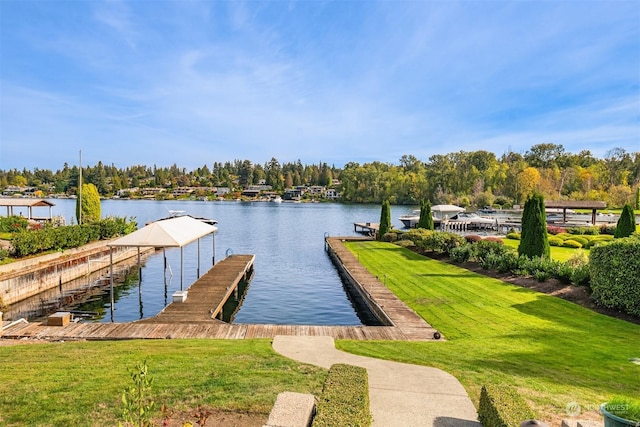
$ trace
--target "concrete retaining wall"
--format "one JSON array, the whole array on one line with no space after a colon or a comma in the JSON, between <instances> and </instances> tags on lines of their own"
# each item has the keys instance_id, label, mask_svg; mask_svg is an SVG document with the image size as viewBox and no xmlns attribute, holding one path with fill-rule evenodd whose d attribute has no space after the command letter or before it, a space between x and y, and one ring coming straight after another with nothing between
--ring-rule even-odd
<instances>
[{"instance_id":1,"label":"concrete retaining wall","mask_svg":"<svg viewBox=\"0 0 640 427\"><path fill-rule=\"evenodd\" d=\"M72 280L109 266L110 260L110 250L107 244L111 241L101 241L61 253L51 254L1 266L0 273L0 306L7 306L28 298ZM113 251L113 264L138 255L138 248L125 248L115 247ZM141 252L150 250L154 248L143 248Z\"/></svg>"}]
</instances>

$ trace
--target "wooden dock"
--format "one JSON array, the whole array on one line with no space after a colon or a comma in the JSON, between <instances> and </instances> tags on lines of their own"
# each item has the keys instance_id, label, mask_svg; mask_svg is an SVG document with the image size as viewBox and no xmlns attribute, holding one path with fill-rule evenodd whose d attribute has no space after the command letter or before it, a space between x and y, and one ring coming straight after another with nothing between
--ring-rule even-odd
<instances>
[{"instance_id":1,"label":"wooden dock","mask_svg":"<svg viewBox=\"0 0 640 427\"><path fill-rule=\"evenodd\" d=\"M400 300L360 264L355 256L344 246L343 241L351 238L329 238L325 239L328 247L340 260L353 277L359 282L391 322L391 326L324 326L302 325L246 324L229 324L215 318L226 299L234 293L235 287L249 271L254 259L252 255L236 255L221 261L189 288L186 302L173 302L155 317L129 323L71 323L65 326L48 326L46 322L12 322L3 321L0 338L46 340L109 340L132 339L167 339L190 338L235 339L273 338L277 335L312 336L330 336L336 339L365 340L393 340L414 341L432 340L435 330Z\"/></svg>"},{"instance_id":2,"label":"wooden dock","mask_svg":"<svg viewBox=\"0 0 640 427\"><path fill-rule=\"evenodd\" d=\"M248 280L249 276L252 271L255 255L231 255L213 266L209 271L187 289L187 299L183 302L173 302L166 307L156 316L136 322L139 323L210 323L216 318L221 316L223 306L231 296L238 297L238 286L242 280Z\"/></svg>"},{"instance_id":3,"label":"wooden dock","mask_svg":"<svg viewBox=\"0 0 640 427\"><path fill-rule=\"evenodd\" d=\"M379 223L365 222L367 223L355 222L354 225L354 232L370 236L374 236L378 233L379 227Z\"/></svg>"}]
</instances>

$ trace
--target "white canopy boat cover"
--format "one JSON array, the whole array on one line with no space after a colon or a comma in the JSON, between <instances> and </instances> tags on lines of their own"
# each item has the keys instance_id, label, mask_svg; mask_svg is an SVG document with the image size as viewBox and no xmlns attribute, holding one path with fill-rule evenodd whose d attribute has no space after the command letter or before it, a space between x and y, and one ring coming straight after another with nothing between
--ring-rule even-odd
<instances>
[{"instance_id":1,"label":"white canopy boat cover","mask_svg":"<svg viewBox=\"0 0 640 427\"><path fill-rule=\"evenodd\" d=\"M180 216L154 222L130 234L120 238L110 243L109 246L150 247L182 247L200 238L217 231L217 227L205 223L189 216Z\"/></svg>"}]
</instances>

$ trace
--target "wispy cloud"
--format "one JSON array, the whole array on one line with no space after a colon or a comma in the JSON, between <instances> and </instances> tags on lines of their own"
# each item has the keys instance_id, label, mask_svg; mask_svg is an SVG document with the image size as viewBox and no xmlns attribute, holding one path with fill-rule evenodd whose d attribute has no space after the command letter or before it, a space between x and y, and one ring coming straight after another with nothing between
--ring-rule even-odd
<instances>
[{"instance_id":1,"label":"wispy cloud","mask_svg":"<svg viewBox=\"0 0 640 427\"><path fill-rule=\"evenodd\" d=\"M159 2L114 1L83 3L73 10L68 3L54 1L25 7L14 2L3 3L1 52L3 60L0 112L0 167L60 167L60 161L82 148L88 159L118 164L149 163L193 166L238 158L336 162L377 160L395 162L405 153L425 159L434 154L461 150L490 149L500 155L508 148L524 152L533 144L552 141L574 151L589 149L597 155L616 145L634 151L640 142L640 30L637 26L640 12L631 0L612 3L534 2ZM34 147L28 156L20 147ZM46 26L35 25L47 16Z\"/></svg>"}]
</instances>

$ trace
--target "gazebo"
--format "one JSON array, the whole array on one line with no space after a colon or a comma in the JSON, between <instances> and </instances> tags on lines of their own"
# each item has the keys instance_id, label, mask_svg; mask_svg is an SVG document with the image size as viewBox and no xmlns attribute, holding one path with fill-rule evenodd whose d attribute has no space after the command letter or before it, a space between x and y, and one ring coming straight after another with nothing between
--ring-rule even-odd
<instances>
[{"instance_id":1,"label":"gazebo","mask_svg":"<svg viewBox=\"0 0 640 427\"><path fill-rule=\"evenodd\" d=\"M591 209L592 213L592 224L595 225L596 223L597 209L606 209L606 202L602 201L567 201L563 200L561 201L545 201L545 208L551 208L562 209L563 215L563 222L567 223L566 217L566 213L567 209Z\"/></svg>"},{"instance_id":2,"label":"gazebo","mask_svg":"<svg viewBox=\"0 0 640 427\"><path fill-rule=\"evenodd\" d=\"M15 198L0 198L0 207L6 207L7 216L14 216L14 208L27 208L27 219L41 220L45 218L34 217L32 209L35 207L49 207L49 220L53 219L52 208L55 204L44 199Z\"/></svg>"},{"instance_id":3,"label":"gazebo","mask_svg":"<svg viewBox=\"0 0 640 427\"><path fill-rule=\"evenodd\" d=\"M138 266L140 270L140 247L146 247L163 248L164 263L166 267L166 259L165 248L170 247L180 247L180 280L181 292L183 288L183 247L197 240L198 244L197 277L200 278L200 238L217 231L217 227L205 223L190 216L173 217L153 222L134 232L118 239L108 244L109 248L118 247L138 247ZM113 259L112 252L110 249L110 274L111 296L111 309L113 313L114 302L113 281ZM213 242L212 266L215 263L215 235Z\"/></svg>"}]
</instances>

